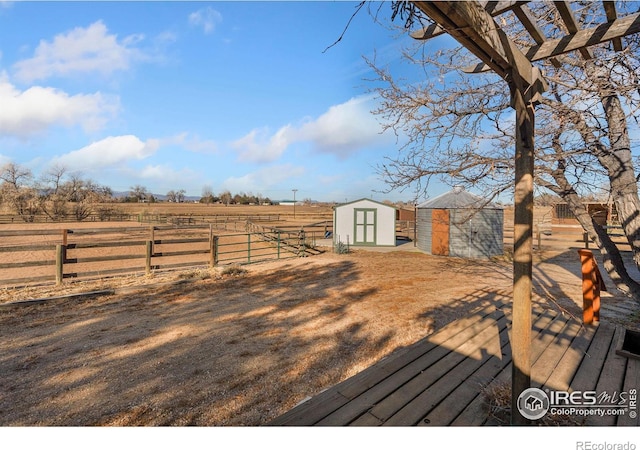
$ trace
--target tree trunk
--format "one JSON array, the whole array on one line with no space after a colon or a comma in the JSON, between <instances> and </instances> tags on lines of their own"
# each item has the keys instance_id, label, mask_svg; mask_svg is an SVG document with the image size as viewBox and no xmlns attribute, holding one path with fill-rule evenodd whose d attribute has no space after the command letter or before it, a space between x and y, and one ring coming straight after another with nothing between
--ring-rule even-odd
<instances>
[{"instance_id":1,"label":"tree trunk","mask_svg":"<svg viewBox=\"0 0 640 450\"><path fill-rule=\"evenodd\" d=\"M540 183L557 194L566 202L579 223L598 247L603 259L603 265L618 290L640 301L640 284L629 275L619 249L611 239L606 230L592 218L573 187L565 177L563 160L559 160L558 168L551 173L557 185L541 182Z\"/></svg>"},{"instance_id":2,"label":"tree trunk","mask_svg":"<svg viewBox=\"0 0 640 450\"><path fill-rule=\"evenodd\" d=\"M635 172L633 164L626 117L620 101L610 80L610 76L605 69L594 64L587 64L587 73L595 83L606 118L609 143L608 147L597 145L594 154L607 171L611 189L611 195L614 201L623 230L628 242L631 246L636 265L640 268L640 203Z\"/></svg>"}]
</instances>

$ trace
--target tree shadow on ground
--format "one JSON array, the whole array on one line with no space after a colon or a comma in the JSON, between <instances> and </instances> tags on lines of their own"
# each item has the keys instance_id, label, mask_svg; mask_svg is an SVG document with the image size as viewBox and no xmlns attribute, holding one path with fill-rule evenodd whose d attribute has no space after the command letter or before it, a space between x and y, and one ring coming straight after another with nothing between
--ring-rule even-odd
<instances>
[{"instance_id":1,"label":"tree shadow on ground","mask_svg":"<svg viewBox=\"0 0 640 450\"><path fill-rule=\"evenodd\" d=\"M310 388L319 390L347 376L348 362L364 354L376 354L392 336L391 332L378 336L367 334L362 320L344 320L345 311L376 292L374 288L353 288L361 276L353 262L344 261L323 266L283 266L272 273L213 281L186 282L97 299L58 301L53 303L0 310L0 323L5 347L0 360L0 425L255 425L263 422Z\"/></svg>"},{"instance_id":2,"label":"tree shadow on ground","mask_svg":"<svg viewBox=\"0 0 640 450\"><path fill-rule=\"evenodd\" d=\"M396 347L391 344L406 330L395 322L375 333L370 326L378 305L371 298L388 297L395 308L380 312L376 320L390 322L388 314L401 314L409 302L418 302L417 327L422 337L489 304L511 302L510 263L503 261L466 261L415 254L399 255L408 273L397 282L409 285L402 291L399 284L376 282L355 259L348 258L321 264L284 263L272 271L214 280L186 281L94 299L58 301L46 304L0 310L3 350L0 354L0 425L261 425L292 407L300 400L333 385L365 368L354 361L377 361ZM555 264L563 270L566 261L557 260L536 267L535 282L541 304L546 296L572 297L567 285L556 281ZM384 282L399 275L384 270L389 254L368 256L381 271ZM440 280L458 277L463 285L443 286ZM443 273L424 273L426 261Z\"/></svg>"}]
</instances>

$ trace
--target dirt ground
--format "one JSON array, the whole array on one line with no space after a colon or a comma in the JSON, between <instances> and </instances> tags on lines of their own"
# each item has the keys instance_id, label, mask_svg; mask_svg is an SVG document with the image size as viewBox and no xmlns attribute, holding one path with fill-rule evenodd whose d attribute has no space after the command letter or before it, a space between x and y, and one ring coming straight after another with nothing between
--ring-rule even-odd
<instances>
[{"instance_id":1,"label":"dirt ground","mask_svg":"<svg viewBox=\"0 0 640 450\"><path fill-rule=\"evenodd\" d=\"M0 291L0 355L0 426L164 426L254 426L264 424L306 398L358 372L401 347L409 345L476 308L498 300L511 300L511 264L508 260L472 261L404 251L382 252L358 250L345 255L326 253L318 256L245 266L245 273L223 273L221 268L135 278L123 278L100 283L79 283L58 288ZM535 300L579 316L581 303L580 270L575 251L539 256L535 266ZM34 304L7 306L7 302L109 288L114 293L90 297L65 297ZM618 299L607 293L610 303Z\"/></svg>"}]
</instances>

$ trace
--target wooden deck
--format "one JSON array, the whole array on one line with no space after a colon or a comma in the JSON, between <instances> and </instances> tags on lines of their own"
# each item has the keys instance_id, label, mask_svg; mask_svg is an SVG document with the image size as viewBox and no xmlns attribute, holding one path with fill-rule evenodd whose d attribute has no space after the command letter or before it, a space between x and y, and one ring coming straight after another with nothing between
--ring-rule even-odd
<instances>
[{"instance_id":1,"label":"wooden deck","mask_svg":"<svg viewBox=\"0 0 640 450\"><path fill-rule=\"evenodd\" d=\"M494 387L510 387L511 372L510 329L510 304L496 304L458 320L411 346L398 351L358 374L300 404L270 423L275 426L474 426L503 424L496 415L490 414L485 392ZM640 387L640 360L618 356L615 351L624 328L608 323L585 327L573 317L535 305L533 313L532 354L532 386L558 391L573 390L593 390L610 394L628 391ZM600 416L575 417L586 425L611 426L638 426L638 418L632 419L627 414L622 416Z\"/></svg>"}]
</instances>

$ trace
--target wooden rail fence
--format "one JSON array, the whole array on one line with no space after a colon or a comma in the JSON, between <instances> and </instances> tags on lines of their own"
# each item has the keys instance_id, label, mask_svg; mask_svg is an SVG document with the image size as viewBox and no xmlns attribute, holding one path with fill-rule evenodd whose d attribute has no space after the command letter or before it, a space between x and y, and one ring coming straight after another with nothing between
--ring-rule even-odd
<instances>
[{"instance_id":1,"label":"wooden rail fence","mask_svg":"<svg viewBox=\"0 0 640 450\"><path fill-rule=\"evenodd\" d=\"M588 248L595 248L595 245L586 232L578 225L560 225L548 223L539 223L534 226L533 241L534 248L539 249L562 248L567 249ZM612 240L618 247L622 251L630 251L631 247L624 235L620 226L607 226L605 228ZM513 226L505 225L504 232L504 241L505 245L511 245L513 242Z\"/></svg>"},{"instance_id":2,"label":"wooden rail fence","mask_svg":"<svg viewBox=\"0 0 640 450\"><path fill-rule=\"evenodd\" d=\"M58 284L69 278L99 278L118 274L142 272L150 273L157 270L235 263L244 264L290 257L299 257L317 253L304 231L283 231L255 230L240 233L221 231L213 224L190 226L165 226L40 230L12 230L0 231L0 240L4 243L0 248L0 286L9 286L56 282Z\"/></svg>"},{"instance_id":3,"label":"wooden rail fence","mask_svg":"<svg viewBox=\"0 0 640 450\"><path fill-rule=\"evenodd\" d=\"M236 263L244 264L288 257L297 257L317 254L316 240L331 237L332 221L323 221L309 225L272 227L267 224L221 218L221 220L202 225L159 225L122 227L24 230L0 230L0 287L54 282L60 283L69 278L98 278L112 275L197 266ZM550 248L591 248L593 244L578 225L537 224L534 233L534 246L539 249ZM608 232L622 251L631 249L619 227L609 227ZM396 228L399 233L410 235L414 228L414 222L401 221ZM504 234L505 246L512 245L513 227L505 223Z\"/></svg>"}]
</instances>

